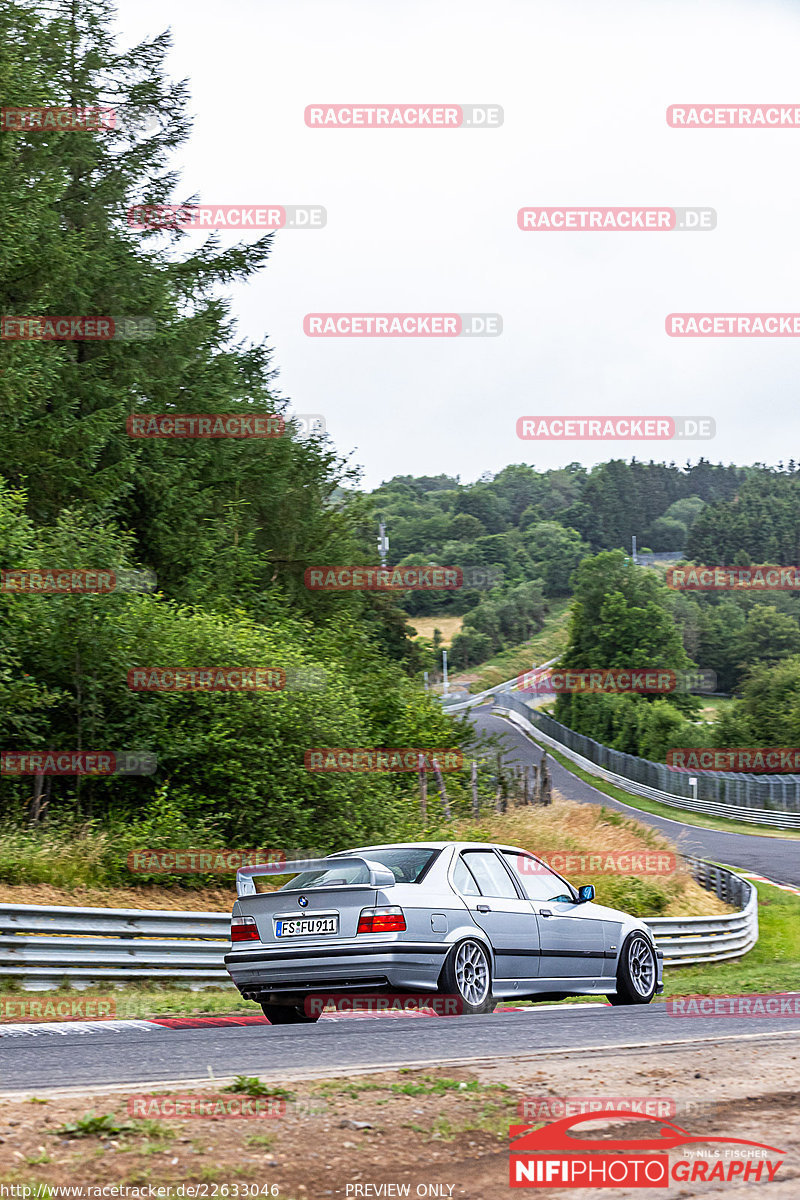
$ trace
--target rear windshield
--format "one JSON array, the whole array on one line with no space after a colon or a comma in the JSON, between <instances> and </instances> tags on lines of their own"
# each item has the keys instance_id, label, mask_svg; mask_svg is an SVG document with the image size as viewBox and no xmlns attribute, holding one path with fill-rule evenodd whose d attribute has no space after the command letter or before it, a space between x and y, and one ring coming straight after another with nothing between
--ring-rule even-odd
<instances>
[{"instance_id":1,"label":"rear windshield","mask_svg":"<svg viewBox=\"0 0 800 1200\"><path fill-rule=\"evenodd\" d=\"M382 865L390 870L398 883L416 883L437 854L437 850L424 847L394 847L362 851L359 856ZM369 871L361 861L355 861L352 866L345 864L334 865L329 868L300 873L278 890L292 890L348 884L369 884Z\"/></svg>"}]
</instances>

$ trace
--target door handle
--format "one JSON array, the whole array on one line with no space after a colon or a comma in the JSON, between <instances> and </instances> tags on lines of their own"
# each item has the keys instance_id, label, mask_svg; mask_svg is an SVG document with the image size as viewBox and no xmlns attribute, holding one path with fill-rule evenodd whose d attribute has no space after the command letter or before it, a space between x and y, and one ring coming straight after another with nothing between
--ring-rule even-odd
<instances>
[{"instance_id":1,"label":"door handle","mask_svg":"<svg viewBox=\"0 0 800 1200\"><path fill-rule=\"evenodd\" d=\"M490 906L483 904L478 904L476 907L477 911L482 913L486 913L491 911Z\"/></svg>"},{"instance_id":2,"label":"door handle","mask_svg":"<svg viewBox=\"0 0 800 1200\"><path fill-rule=\"evenodd\" d=\"M550 917L553 915L551 910L546 908L541 908L543 909L538 910L539 915L546 917Z\"/></svg>"}]
</instances>

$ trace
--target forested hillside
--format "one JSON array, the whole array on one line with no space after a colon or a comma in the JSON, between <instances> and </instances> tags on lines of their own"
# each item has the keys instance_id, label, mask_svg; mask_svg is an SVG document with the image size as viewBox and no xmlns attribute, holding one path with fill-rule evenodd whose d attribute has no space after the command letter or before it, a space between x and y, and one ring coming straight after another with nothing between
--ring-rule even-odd
<instances>
[{"instance_id":1,"label":"forested hillside","mask_svg":"<svg viewBox=\"0 0 800 1200\"><path fill-rule=\"evenodd\" d=\"M274 234L224 247L215 235L198 239L169 224L136 230L126 217L132 206L187 202L171 159L188 135L187 86L166 77L167 35L127 50L116 49L107 0L87 0L70 12L24 4L0 9L0 91L21 106L111 107L117 116L113 129L12 129L0 136L0 313L5 317L113 315L147 319L146 337L0 340L0 569L149 571L155 590L50 595L0 589L0 747L5 751L136 751L156 756L155 772L135 777L2 776L0 812L10 822L116 822L184 845L203 836L305 844L389 834L417 820L413 778L371 774L315 775L304 768L304 752L316 746L461 746L469 736L421 688L421 671L436 660L409 637L409 616L464 615L450 655L454 667L468 667L540 631L551 600L578 592L568 662L581 667L651 656L662 666L693 662L717 673L721 690L744 689L749 699L736 713L737 729L763 732L770 675L793 713L793 673L800 653L800 603L794 595L675 594L625 560L631 543L708 562L799 561L800 468L615 461L545 470L518 463L468 484L450 476L397 476L369 494L326 436L301 435L282 396L268 339L252 345L240 337L225 289L268 269ZM312 591L303 582L306 568L327 564L375 564L378 520L389 528L391 563L484 568L498 581L447 591ZM560 716L619 745L655 755L695 723L692 700L560 700ZM286 688L258 693L140 692L128 687L129 671L213 668L285 671ZM284 415L285 433L269 438L131 437L128 419L153 414Z\"/></svg>"},{"instance_id":2,"label":"forested hillside","mask_svg":"<svg viewBox=\"0 0 800 1200\"><path fill-rule=\"evenodd\" d=\"M411 615L465 614L463 630L452 640L452 665L461 668L476 664L537 632L542 626L548 598L570 595L572 574L585 556L603 549L630 548L633 535L642 550L683 552L695 522L710 502L731 500L749 472L733 466L714 465L704 459L684 467L613 459L588 471L576 462L563 469L541 471L524 464L511 465L470 485L448 476L424 477L396 476L369 496L388 528L393 560L405 563L467 564L494 570L500 583L488 593L469 588L453 593L411 593L401 603Z\"/></svg>"},{"instance_id":3,"label":"forested hillside","mask_svg":"<svg viewBox=\"0 0 800 1200\"><path fill-rule=\"evenodd\" d=\"M554 716L568 726L618 750L662 761L671 747L794 746L800 737L800 597L796 592L735 590L730 592L688 593L669 589L661 573L635 564L619 550L584 560L576 574L568 645L559 665L576 669L660 667L680 672L695 667L715 673L717 689L733 693L734 699L724 705L717 720L710 722L703 717L701 697L683 694L562 694L555 700Z\"/></svg>"},{"instance_id":4,"label":"forested hillside","mask_svg":"<svg viewBox=\"0 0 800 1200\"><path fill-rule=\"evenodd\" d=\"M135 439L126 432L129 415L153 413L285 413L267 343L248 345L239 336L223 289L266 268L273 235L223 250L214 236L195 239L176 229L135 231L125 217L132 204L186 200L170 167L170 154L188 134L186 85L169 82L164 71L167 37L119 53L110 39L111 6L94 0L64 18L27 5L1 9L0 90L22 105L112 106L116 128L102 131L18 130L0 136L0 182L3 198L0 244L0 310L5 314L107 314L147 316L154 336L108 341L0 340L0 568L148 569L158 578L156 592L53 595L0 593L0 745L5 750L142 750L157 754L157 773L146 778L4 777L0 782L0 809L12 819L158 819L157 828L186 843L211 825L223 837L299 845L360 838L402 819L408 777L310 774L302 764L309 746L454 745L461 737L412 680L418 652L407 636L404 614L386 593L312 593L302 583L308 564L376 561L372 524L353 477L324 437L300 438L291 423L285 436L268 439ZM139 667L275 667L291 676L283 692L250 694L134 693L127 687L127 671Z\"/></svg>"}]
</instances>

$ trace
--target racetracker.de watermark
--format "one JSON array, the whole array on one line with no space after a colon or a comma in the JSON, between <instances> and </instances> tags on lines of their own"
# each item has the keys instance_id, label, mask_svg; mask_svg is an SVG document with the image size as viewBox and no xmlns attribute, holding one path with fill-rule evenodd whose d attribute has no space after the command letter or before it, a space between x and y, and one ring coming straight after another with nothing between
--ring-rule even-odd
<instances>
[{"instance_id":1,"label":"racetracker.de watermark","mask_svg":"<svg viewBox=\"0 0 800 1200\"><path fill-rule=\"evenodd\" d=\"M800 748L782 747L729 747L704 749L692 748L672 748L666 754L666 765L675 770L690 771L717 771L739 773L800 773Z\"/></svg>"},{"instance_id":2,"label":"racetracker.de watermark","mask_svg":"<svg viewBox=\"0 0 800 1200\"><path fill-rule=\"evenodd\" d=\"M630 668L601 669L528 671L518 676L513 690L539 695L573 693L619 693L623 692L643 694L657 693L712 692L716 690L716 674L712 671L676 671L658 668Z\"/></svg>"},{"instance_id":3,"label":"racetracker.de watermark","mask_svg":"<svg viewBox=\"0 0 800 1200\"><path fill-rule=\"evenodd\" d=\"M116 998L103 996L85 997L80 996L70 997L56 995L44 997L29 998L17 995L0 995L0 1023L51 1022L97 1020L114 1018L117 1014Z\"/></svg>"},{"instance_id":4,"label":"racetracker.de watermark","mask_svg":"<svg viewBox=\"0 0 800 1200\"><path fill-rule=\"evenodd\" d=\"M497 337L503 332L503 319L499 313L341 313L308 313L303 320L303 332L310 337L409 337L414 338L437 337Z\"/></svg>"},{"instance_id":5,"label":"racetracker.de watermark","mask_svg":"<svg viewBox=\"0 0 800 1200\"><path fill-rule=\"evenodd\" d=\"M584 441L595 440L707 440L716 436L715 418L707 416L667 416L657 417L603 416L598 417L580 416L567 417L563 416L522 416L517 419L516 432L519 439L536 441L553 440Z\"/></svg>"},{"instance_id":6,"label":"racetracker.de watermark","mask_svg":"<svg viewBox=\"0 0 800 1200\"><path fill-rule=\"evenodd\" d=\"M176 692L191 691L217 691L224 692L247 691L280 691L286 687L286 672L277 668L181 668L144 667L131 669L127 676L128 689L135 691Z\"/></svg>"},{"instance_id":7,"label":"racetracker.de watermark","mask_svg":"<svg viewBox=\"0 0 800 1200\"><path fill-rule=\"evenodd\" d=\"M560 852L535 858L528 855L516 856L516 869L520 875L546 874L550 872L569 877L583 874L602 875L666 876L674 874L678 866L675 854L667 852L603 852L584 853Z\"/></svg>"},{"instance_id":8,"label":"racetracker.de watermark","mask_svg":"<svg viewBox=\"0 0 800 1200\"><path fill-rule=\"evenodd\" d=\"M767 103L749 104L735 104L684 103L669 106L666 111L667 124L675 128L800 128L800 105Z\"/></svg>"},{"instance_id":9,"label":"racetracker.de watermark","mask_svg":"<svg viewBox=\"0 0 800 1200\"><path fill-rule=\"evenodd\" d=\"M287 1100L279 1096L251 1096L244 1094L227 1094L223 1093L201 1094L186 1092L171 1094L142 1094L129 1097L127 1104L128 1116L141 1119L177 1119L194 1118L217 1119L275 1119L287 1116Z\"/></svg>"},{"instance_id":10,"label":"racetracker.de watermark","mask_svg":"<svg viewBox=\"0 0 800 1200\"><path fill-rule=\"evenodd\" d=\"M800 993L757 994L735 995L712 996L696 995L670 998L666 1002L666 1014L671 1017L712 1017L795 1018L800 1016Z\"/></svg>"},{"instance_id":11,"label":"racetracker.de watermark","mask_svg":"<svg viewBox=\"0 0 800 1200\"><path fill-rule=\"evenodd\" d=\"M412 747L385 749L339 747L335 748L310 748L304 754L304 765L307 770L317 772L377 772L454 771L463 769L463 753L457 748L416 748Z\"/></svg>"},{"instance_id":12,"label":"racetracker.de watermark","mask_svg":"<svg viewBox=\"0 0 800 1200\"><path fill-rule=\"evenodd\" d=\"M36 776L53 775L102 777L119 775L130 776L153 775L157 767L157 756L149 751L98 751L94 752L76 751L38 750L18 751L6 750L0 752L0 776Z\"/></svg>"},{"instance_id":13,"label":"racetracker.de watermark","mask_svg":"<svg viewBox=\"0 0 800 1200\"><path fill-rule=\"evenodd\" d=\"M319 229L326 227L327 213L323 205L251 205L179 204L175 205L135 205L127 211L128 226L137 231L166 229L179 230L252 230Z\"/></svg>"},{"instance_id":14,"label":"racetracker.de watermark","mask_svg":"<svg viewBox=\"0 0 800 1200\"><path fill-rule=\"evenodd\" d=\"M78 594L108 594L116 592L154 592L157 585L155 572L148 570L77 570L70 568L37 568L37 569L0 570L0 592L15 594L42 594L55 595Z\"/></svg>"},{"instance_id":15,"label":"racetracker.de watermark","mask_svg":"<svg viewBox=\"0 0 800 1200\"><path fill-rule=\"evenodd\" d=\"M668 567L666 574L667 587L677 590L702 591L731 590L754 591L777 590L795 590L800 588L800 567L793 565L760 564L747 566L727 566L693 565Z\"/></svg>"},{"instance_id":16,"label":"racetracker.de watermark","mask_svg":"<svg viewBox=\"0 0 800 1200\"><path fill-rule=\"evenodd\" d=\"M545 1121L580 1115L595 1116L611 1110L628 1112L633 1115L640 1114L647 1116L667 1118L674 1117L679 1109L675 1098L660 1096L535 1096L525 1095L518 1100L517 1115L525 1121Z\"/></svg>"},{"instance_id":17,"label":"racetracker.de watermark","mask_svg":"<svg viewBox=\"0 0 800 1200\"><path fill-rule=\"evenodd\" d=\"M357 994L321 993L307 996L303 1002L306 1016L319 1017L328 1009L333 1013L356 1014L400 1014L419 1013L424 1015L455 1016L464 1014L464 999L456 994L425 993L419 994L389 993Z\"/></svg>"},{"instance_id":18,"label":"racetracker.de watermark","mask_svg":"<svg viewBox=\"0 0 800 1200\"><path fill-rule=\"evenodd\" d=\"M325 415L286 412L284 416L285 428L283 433L287 436L293 435L299 438L324 435L327 430Z\"/></svg>"},{"instance_id":19,"label":"racetracker.de watermark","mask_svg":"<svg viewBox=\"0 0 800 1200\"><path fill-rule=\"evenodd\" d=\"M631 207L526 207L518 209L517 220L519 229L525 231L582 231L586 232L609 231L638 232L691 231L710 231L716 228L717 214L712 207Z\"/></svg>"},{"instance_id":20,"label":"racetracker.de watermark","mask_svg":"<svg viewBox=\"0 0 800 1200\"><path fill-rule=\"evenodd\" d=\"M305 107L304 122L309 128L386 129L390 128L425 129L497 128L504 123L504 109L498 104L458 104L384 103L367 104L341 103L312 104Z\"/></svg>"},{"instance_id":21,"label":"racetracker.de watermark","mask_svg":"<svg viewBox=\"0 0 800 1200\"><path fill-rule=\"evenodd\" d=\"M39 341L99 341L132 340L152 337L156 332L156 324L153 318L145 316L76 315L62 316L48 315L24 316L6 314L0 317L0 340Z\"/></svg>"},{"instance_id":22,"label":"racetracker.de watermark","mask_svg":"<svg viewBox=\"0 0 800 1200\"><path fill-rule=\"evenodd\" d=\"M24 132L78 132L107 130L114 129L116 124L116 114L114 109L102 106L28 106L24 107L0 107L0 131L7 132L15 131Z\"/></svg>"},{"instance_id":23,"label":"racetracker.de watermark","mask_svg":"<svg viewBox=\"0 0 800 1200\"><path fill-rule=\"evenodd\" d=\"M233 873L245 867L268 867L267 874L280 874L288 861L296 865L313 862L325 857L326 850L314 851L308 848L295 851L271 848L240 849L220 848L142 848L129 852L126 862L128 870L135 874L178 874Z\"/></svg>"},{"instance_id":24,"label":"racetracker.de watermark","mask_svg":"<svg viewBox=\"0 0 800 1200\"><path fill-rule=\"evenodd\" d=\"M672 337L748 337L752 338L787 337L800 337L800 313L741 313L685 312L681 313L670 313L665 320L666 333Z\"/></svg>"},{"instance_id":25,"label":"racetracker.de watermark","mask_svg":"<svg viewBox=\"0 0 800 1200\"><path fill-rule=\"evenodd\" d=\"M275 438L284 435L285 419L279 414L174 414L148 414L132 415L127 418L126 426L129 436L139 438L215 439L220 438L247 439Z\"/></svg>"},{"instance_id":26,"label":"racetracker.de watermark","mask_svg":"<svg viewBox=\"0 0 800 1200\"><path fill-rule=\"evenodd\" d=\"M304 582L307 589L319 591L354 591L457 590L464 586L463 574L460 568L433 566L382 567L372 566L321 566L307 568L304 574Z\"/></svg>"}]
</instances>

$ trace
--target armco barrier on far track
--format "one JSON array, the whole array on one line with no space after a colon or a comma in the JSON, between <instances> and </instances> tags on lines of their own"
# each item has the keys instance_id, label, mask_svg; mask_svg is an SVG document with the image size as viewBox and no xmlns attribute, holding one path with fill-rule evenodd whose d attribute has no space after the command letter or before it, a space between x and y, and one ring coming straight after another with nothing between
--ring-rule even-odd
<instances>
[{"instance_id":1,"label":"armco barrier on far track","mask_svg":"<svg viewBox=\"0 0 800 1200\"><path fill-rule=\"evenodd\" d=\"M730 818L744 822L800 829L800 775L756 775L727 772L674 770L666 765L614 750L568 728L535 708L522 696L508 690L494 697L494 712L508 716L540 743L559 752L584 770L633 794L657 800L674 808Z\"/></svg>"},{"instance_id":2,"label":"armco barrier on far track","mask_svg":"<svg viewBox=\"0 0 800 1200\"><path fill-rule=\"evenodd\" d=\"M232 986L222 958L229 949L230 916L226 913L126 910L42 906L0 905L0 981L15 981L26 989L50 989L67 979L73 987L132 982L154 981L200 988L211 985ZM730 872L697 859L687 859L691 871L702 885L729 902L741 905L740 911L724 916L679 919L657 918L648 921L667 965L721 960L741 956L754 946L758 937L756 887Z\"/></svg>"}]
</instances>

